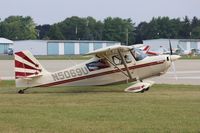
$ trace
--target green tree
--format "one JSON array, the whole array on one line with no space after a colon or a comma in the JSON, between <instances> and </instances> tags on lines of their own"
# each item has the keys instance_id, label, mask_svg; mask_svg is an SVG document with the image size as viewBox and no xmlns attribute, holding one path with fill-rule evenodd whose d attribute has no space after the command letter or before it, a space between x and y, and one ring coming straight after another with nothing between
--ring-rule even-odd
<instances>
[{"instance_id":1,"label":"green tree","mask_svg":"<svg viewBox=\"0 0 200 133\"><path fill-rule=\"evenodd\" d=\"M116 17L118 18L113 18L109 17L104 20L104 21L103 40L118 41L119 41L124 44L129 43L127 44L131 44L135 41L134 38L135 40L134 33L134 24L131 19L123 19ZM127 41L128 39L128 43Z\"/></svg>"},{"instance_id":2,"label":"green tree","mask_svg":"<svg viewBox=\"0 0 200 133\"><path fill-rule=\"evenodd\" d=\"M101 40L102 38L103 25L101 21L97 21L92 17L87 17L86 20L86 28L84 39L89 40Z\"/></svg>"},{"instance_id":3,"label":"green tree","mask_svg":"<svg viewBox=\"0 0 200 133\"><path fill-rule=\"evenodd\" d=\"M28 16L27 17L17 16L10 16L0 23L0 28L1 36L8 38L12 40L16 40L31 39L36 39L37 37L37 32L35 28L35 24L32 18Z\"/></svg>"},{"instance_id":4,"label":"green tree","mask_svg":"<svg viewBox=\"0 0 200 133\"><path fill-rule=\"evenodd\" d=\"M49 39L48 34L49 30L50 32L51 25L47 24L42 25L36 26L36 30L38 31L38 39Z\"/></svg>"},{"instance_id":5,"label":"green tree","mask_svg":"<svg viewBox=\"0 0 200 133\"><path fill-rule=\"evenodd\" d=\"M54 40L61 40L65 39L60 29L57 24L53 24L55 25L52 25L48 33L48 35L49 39Z\"/></svg>"},{"instance_id":6,"label":"green tree","mask_svg":"<svg viewBox=\"0 0 200 133\"><path fill-rule=\"evenodd\" d=\"M197 17L193 17L191 24L191 31L192 29L191 34L191 38L198 39L200 38L200 21Z\"/></svg>"},{"instance_id":7,"label":"green tree","mask_svg":"<svg viewBox=\"0 0 200 133\"><path fill-rule=\"evenodd\" d=\"M188 17L186 16L185 16L183 21L181 23L181 29L179 33L181 37L182 38L189 39L190 37L191 31L192 31L191 27L191 23Z\"/></svg>"},{"instance_id":8,"label":"green tree","mask_svg":"<svg viewBox=\"0 0 200 133\"><path fill-rule=\"evenodd\" d=\"M193 34L191 34L193 39L200 39L200 25L198 26L194 28L193 27L192 33Z\"/></svg>"},{"instance_id":9,"label":"green tree","mask_svg":"<svg viewBox=\"0 0 200 133\"><path fill-rule=\"evenodd\" d=\"M80 18L76 16L74 16L70 18L67 18L63 21L59 23L58 22L58 27L60 27L62 33L65 38L65 39L70 40L78 40L83 39L85 35L84 34L86 30L86 24L87 24L85 19Z\"/></svg>"},{"instance_id":10,"label":"green tree","mask_svg":"<svg viewBox=\"0 0 200 133\"><path fill-rule=\"evenodd\" d=\"M185 25L189 22L186 23L186 19L185 22L180 20L179 18L171 19L168 17L158 17L156 18L152 18L152 19L149 23L145 22L141 22L136 28L136 42L138 43L142 43L142 40L149 39L167 38L183 38L184 36L184 32L190 33L187 31L185 31L184 26L187 27L191 25ZM189 28L185 28L187 29Z\"/></svg>"},{"instance_id":11,"label":"green tree","mask_svg":"<svg viewBox=\"0 0 200 133\"><path fill-rule=\"evenodd\" d=\"M72 16L74 17L67 18L63 21L59 23L55 24L62 34L63 38L69 40L100 40L102 39L103 23L101 21L97 21L93 18L92 17L82 18L76 16ZM50 39L56 39L51 37L55 37L56 36L55 35L53 36L51 36Z\"/></svg>"}]
</instances>

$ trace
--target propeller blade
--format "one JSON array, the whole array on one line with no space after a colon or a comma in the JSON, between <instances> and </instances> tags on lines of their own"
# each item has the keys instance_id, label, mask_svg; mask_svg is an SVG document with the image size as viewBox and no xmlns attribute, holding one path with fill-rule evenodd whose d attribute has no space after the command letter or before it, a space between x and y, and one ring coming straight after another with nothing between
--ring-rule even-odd
<instances>
[{"instance_id":1,"label":"propeller blade","mask_svg":"<svg viewBox=\"0 0 200 133\"><path fill-rule=\"evenodd\" d=\"M174 54L172 52L172 48L170 38L169 41L170 54L170 55Z\"/></svg>"},{"instance_id":2,"label":"propeller blade","mask_svg":"<svg viewBox=\"0 0 200 133\"><path fill-rule=\"evenodd\" d=\"M175 65L173 61L172 63L172 67L174 74L175 79L177 80L177 75Z\"/></svg>"}]
</instances>

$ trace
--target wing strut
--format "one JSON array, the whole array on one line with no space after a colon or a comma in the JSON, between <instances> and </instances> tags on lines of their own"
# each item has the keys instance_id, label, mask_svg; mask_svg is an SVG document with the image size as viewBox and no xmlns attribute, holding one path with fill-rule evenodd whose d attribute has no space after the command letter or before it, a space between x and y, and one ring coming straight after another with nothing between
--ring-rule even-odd
<instances>
[{"instance_id":1,"label":"wing strut","mask_svg":"<svg viewBox=\"0 0 200 133\"><path fill-rule=\"evenodd\" d=\"M122 72L125 76L129 78L129 75L128 75L123 71L116 65L111 61L106 57L108 56L103 55L104 59L105 57L109 63L110 63L119 70L121 71L119 72Z\"/></svg>"},{"instance_id":2,"label":"wing strut","mask_svg":"<svg viewBox=\"0 0 200 133\"><path fill-rule=\"evenodd\" d=\"M130 79L131 81L133 79L131 74L127 66L126 62L119 49L118 48L118 52L122 60L122 64L123 63L128 75L128 76Z\"/></svg>"}]
</instances>

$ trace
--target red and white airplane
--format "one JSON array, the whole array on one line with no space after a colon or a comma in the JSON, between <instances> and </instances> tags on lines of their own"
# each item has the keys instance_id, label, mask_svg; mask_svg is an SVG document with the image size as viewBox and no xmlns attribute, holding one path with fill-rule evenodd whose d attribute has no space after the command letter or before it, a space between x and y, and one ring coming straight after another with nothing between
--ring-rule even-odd
<instances>
[{"instance_id":1,"label":"red and white airplane","mask_svg":"<svg viewBox=\"0 0 200 133\"><path fill-rule=\"evenodd\" d=\"M117 83L137 82L124 90L127 92L143 92L147 90L152 86L153 82L149 81L143 81L143 79L149 78L155 76L159 76L165 73L174 61L181 57L177 55L167 55L147 56L139 50L130 46L119 46L112 46L104 48L88 53L88 55L93 55L93 58L85 62L75 66L58 71L54 72L49 72L43 68L36 58L28 51L23 51L15 53L15 69L16 87L25 87L17 93L24 93L24 91L30 88L37 87L65 86L88 86L105 85Z\"/></svg>"}]
</instances>

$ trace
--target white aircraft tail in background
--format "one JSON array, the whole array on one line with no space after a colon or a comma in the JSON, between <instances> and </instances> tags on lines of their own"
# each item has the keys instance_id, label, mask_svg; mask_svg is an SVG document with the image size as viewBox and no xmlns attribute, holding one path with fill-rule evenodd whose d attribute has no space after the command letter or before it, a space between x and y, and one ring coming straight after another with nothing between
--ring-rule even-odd
<instances>
[{"instance_id":1,"label":"white aircraft tail in background","mask_svg":"<svg viewBox=\"0 0 200 133\"><path fill-rule=\"evenodd\" d=\"M192 50L186 50L182 47L179 45L177 45L177 47L176 54L181 55L192 55Z\"/></svg>"},{"instance_id":2,"label":"white aircraft tail in background","mask_svg":"<svg viewBox=\"0 0 200 133\"><path fill-rule=\"evenodd\" d=\"M148 55L151 56L159 55L159 53L154 51L152 51L150 50L150 46L148 45L140 44L131 45L134 46L132 47L142 50L140 51L144 51L142 52Z\"/></svg>"}]
</instances>

